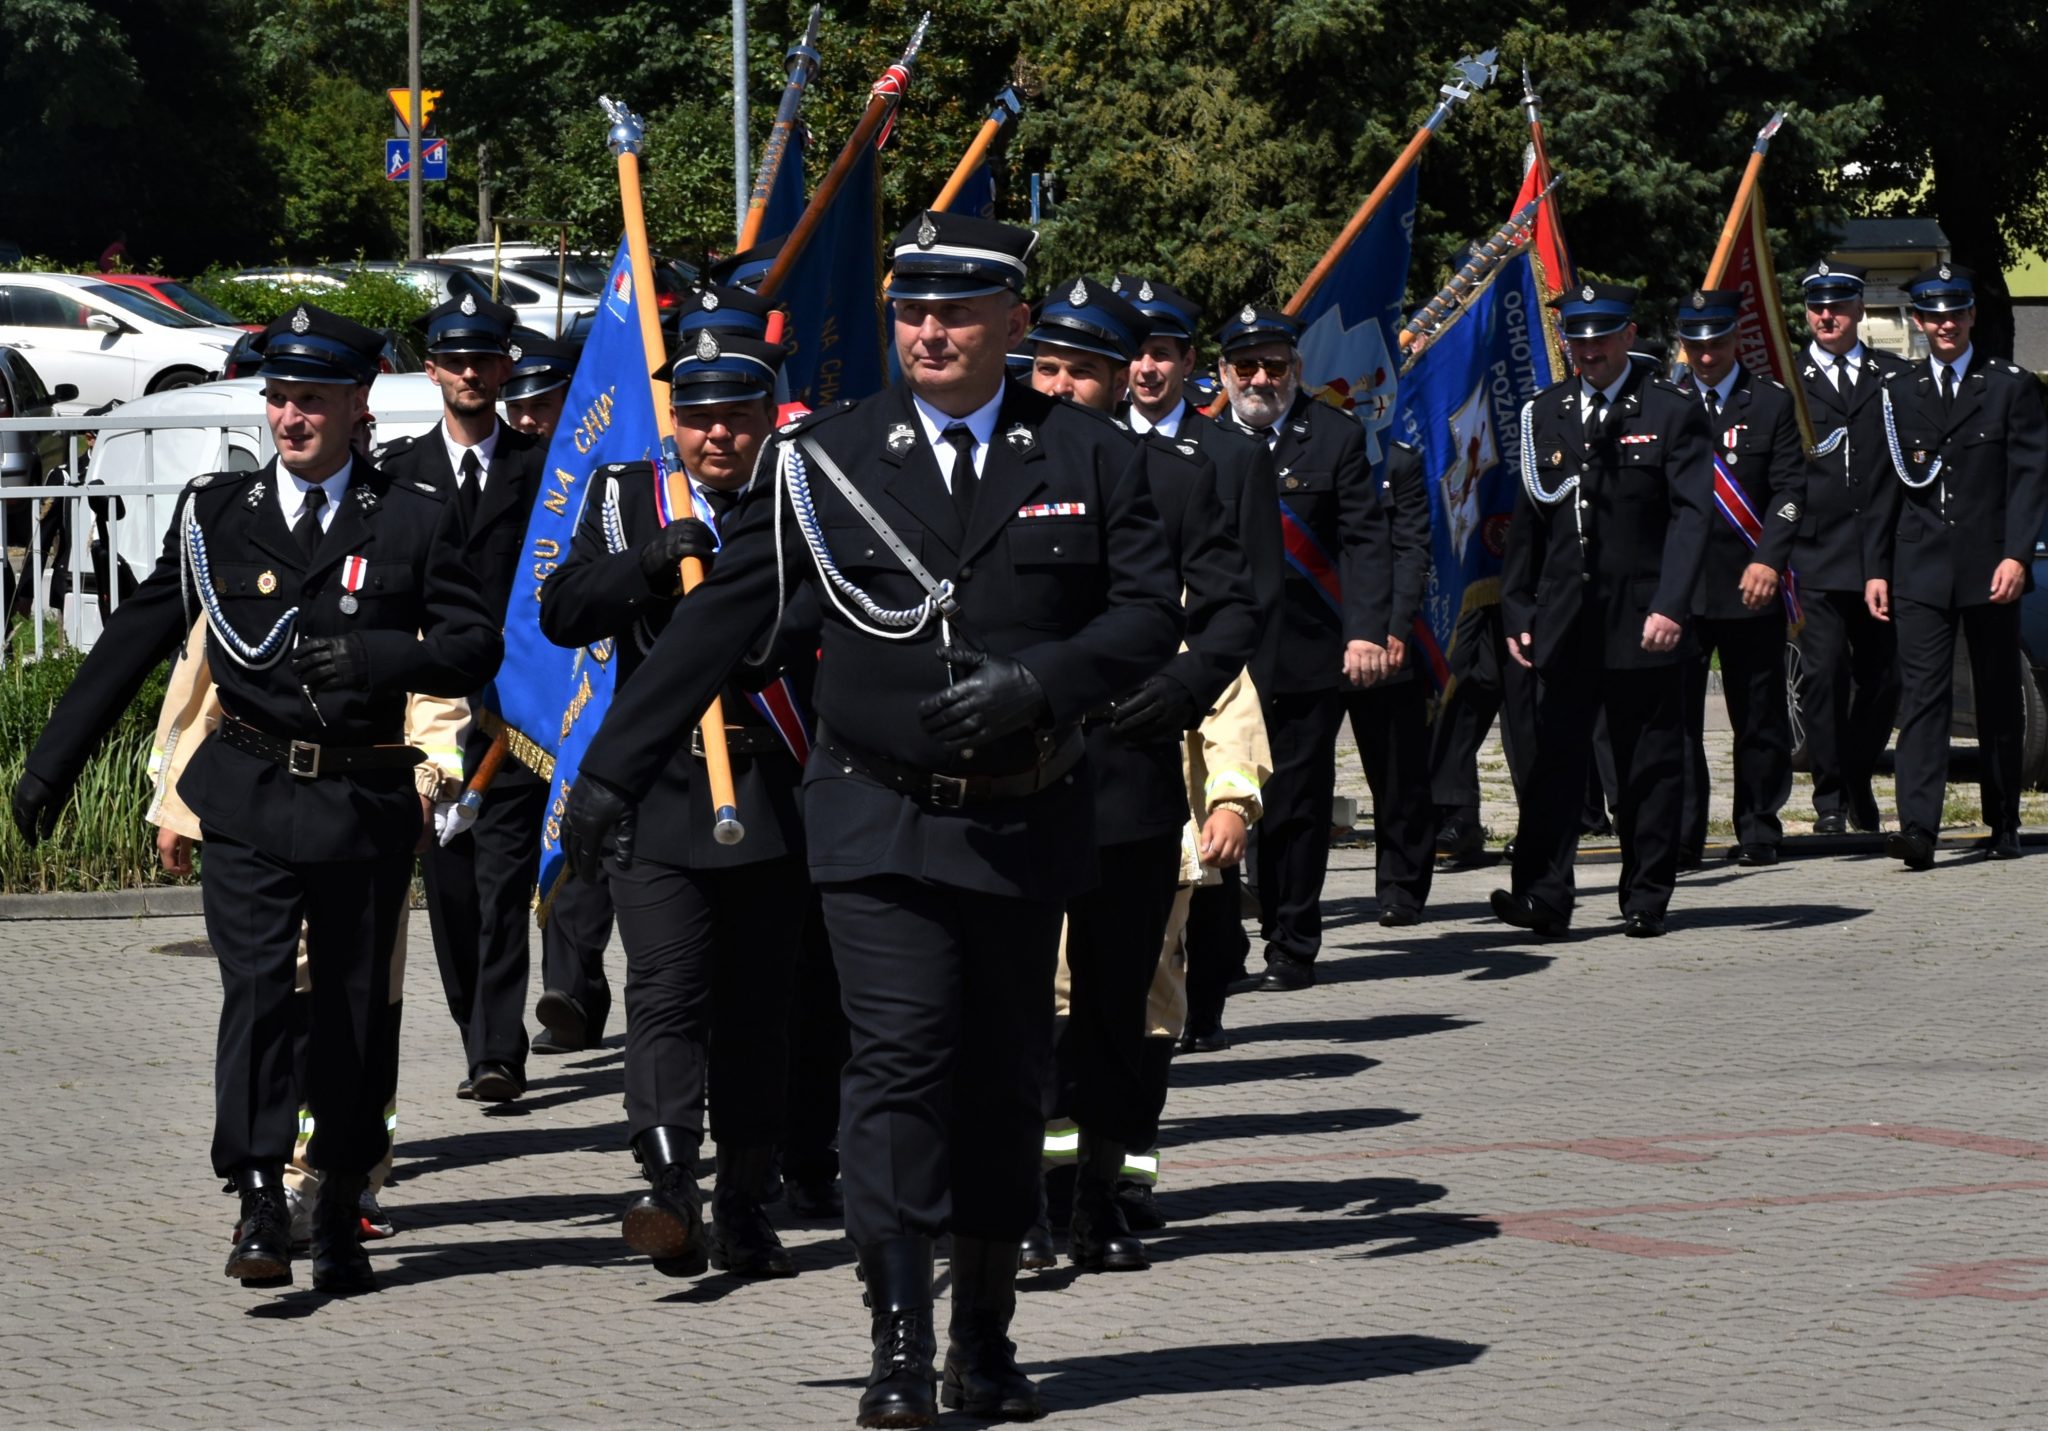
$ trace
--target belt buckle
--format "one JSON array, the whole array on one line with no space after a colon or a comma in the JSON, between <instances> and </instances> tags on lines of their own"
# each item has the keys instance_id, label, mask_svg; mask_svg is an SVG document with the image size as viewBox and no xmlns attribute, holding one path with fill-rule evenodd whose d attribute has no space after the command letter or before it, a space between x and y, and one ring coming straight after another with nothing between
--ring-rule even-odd
<instances>
[{"instance_id":1,"label":"belt buckle","mask_svg":"<svg viewBox=\"0 0 2048 1431\"><path fill-rule=\"evenodd\" d=\"M315 778L319 775L321 748L318 744L295 739L289 742L286 767L291 775L302 778Z\"/></svg>"},{"instance_id":2,"label":"belt buckle","mask_svg":"<svg viewBox=\"0 0 2048 1431\"><path fill-rule=\"evenodd\" d=\"M928 776L929 801L937 809L959 809L965 804L968 785L967 778L933 773Z\"/></svg>"}]
</instances>

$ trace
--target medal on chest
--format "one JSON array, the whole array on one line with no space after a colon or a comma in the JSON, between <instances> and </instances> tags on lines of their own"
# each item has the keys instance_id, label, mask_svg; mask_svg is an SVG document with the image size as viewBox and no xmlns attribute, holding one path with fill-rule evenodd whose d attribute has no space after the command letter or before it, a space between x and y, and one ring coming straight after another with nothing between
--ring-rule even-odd
<instances>
[{"instance_id":1,"label":"medal on chest","mask_svg":"<svg viewBox=\"0 0 2048 1431\"><path fill-rule=\"evenodd\" d=\"M355 593L360 589L367 574L367 562L361 555L353 555L345 558L341 568L341 579L344 590L339 602L339 609L344 615L353 616L359 611L359 601Z\"/></svg>"}]
</instances>

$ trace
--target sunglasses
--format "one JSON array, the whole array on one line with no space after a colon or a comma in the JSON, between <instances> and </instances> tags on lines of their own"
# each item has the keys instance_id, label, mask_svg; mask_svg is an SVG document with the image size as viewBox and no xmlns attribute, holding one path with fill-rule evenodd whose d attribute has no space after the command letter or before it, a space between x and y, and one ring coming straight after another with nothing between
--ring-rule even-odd
<instances>
[{"instance_id":1,"label":"sunglasses","mask_svg":"<svg viewBox=\"0 0 2048 1431\"><path fill-rule=\"evenodd\" d=\"M1285 377L1292 371L1293 359L1269 358L1261 360L1230 360L1229 367L1240 382L1249 382L1261 371L1276 381Z\"/></svg>"}]
</instances>

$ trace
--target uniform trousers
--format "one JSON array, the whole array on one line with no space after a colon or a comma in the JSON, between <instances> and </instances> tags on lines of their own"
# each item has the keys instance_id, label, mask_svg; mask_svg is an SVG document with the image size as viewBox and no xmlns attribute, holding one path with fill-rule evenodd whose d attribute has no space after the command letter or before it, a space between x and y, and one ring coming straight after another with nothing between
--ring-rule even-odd
<instances>
[{"instance_id":1,"label":"uniform trousers","mask_svg":"<svg viewBox=\"0 0 2048 1431\"><path fill-rule=\"evenodd\" d=\"M830 1178L838 1173L840 1161L837 1141L840 1110L840 1083L848 1056L848 1029L820 904L814 897L809 903L798 951L789 1016L788 1106L781 1161L782 1172L793 1178Z\"/></svg>"},{"instance_id":2,"label":"uniform trousers","mask_svg":"<svg viewBox=\"0 0 2048 1431\"><path fill-rule=\"evenodd\" d=\"M305 1159L324 1173L365 1174L384 1157L389 980L392 950L410 881L411 853L354 861L296 864L242 843L218 828L202 827L206 867L201 891L208 937L218 959L223 989L215 1072L216 1118L211 1160L223 1178L243 1169L280 1169L293 1157L300 1093L294 1067L294 983L302 928L309 962L308 1053L304 1099L316 1121Z\"/></svg>"},{"instance_id":3,"label":"uniform trousers","mask_svg":"<svg viewBox=\"0 0 2048 1431\"><path fill-rule=\"evenodd\" d=\"M1802 657L1799 698L1817 815L1843 814L1875 828L1875 807L1870 785L1875 763L1889 742L1901 699L1894 625L1870 615L1861 591L1803 592L1804 626L1796 640Z\"/></svg>"},{"instance_id":4,"label":"uniform trousers","mask_svg":"<svg viewBox=\"0 0 2048 1431\"><path fill-rule=\"evenodd\" d=\"M402 1028L404 971L408 944L408 919L402 914L398 922L389 968L379 1092L384 1112L386 1139L384 1155L369 1172L370 1190L381 1191L392 1170L397 1110L396 1105ZM310 1065L310 965L302 935L295 973L293 1004L295 1077L301 1090L307 1087ZM299 1133L291 1163L284 1172L285 1186L309 1197L317 1193L322 1174L305 1160L315 1121L301 1094Z\"/></svg>"},{"instance_id":5,"label":"uniform trousers","mask_svg":"<svg viewBox=\"0 0 2048 1431\"><path fill-rule=\"evenodd\" d=\"M1243 881L1240 865L1223 868L1220 883L1195 887L1191 892L1186 927L1188 1027L1204 1034L1220 1025L1230 983L1245 976L1250 946L1243 919Z\"/></svg>"},{"instance_id":6,"label":"uniform trousers","mask_svg":"<svg viewBox=\"0 0 2048 1431\"><path fill-rule=\"evenodd\" d=\"M787 1084L788 994L810 890L801 856L787 855L755 863L705 870L686 869L638 856L630 867L608 862L607 873L626 959L625 1103L630 1138L654 1127L677 1127L703 1140L707 1082L711 1088L710 1130L718 1143L735 1149L774 1145L782 1136Z\"/></svg>"},{"instance_id":7,"label":"uniform trousers","mask_svg":"<svg viewBox=\"0 0 2048 1431\"><path fill-rule=\"evenodd\" d=\"M1711 657L1718 650L1725 701L1734 736L1733 811L1737 842L1777 846L1783 834L1779 813L1792 792L1791 725L1786 692L1785 613L1776 602L1760 614L1737 618L1695 617L1681 652L1687 744L1681 837L1684 848L1699 851L1706 841L1711 790L1704 738Z\"/></svg>"},{"instance_id":8,"label":"uniform trousers","mask_svg":"<svg viewBox=\"0 0 2048 1431\"><path fill-rule=\"evenodd\" d=\"M1481 802L1477 763L1479 750L1498 715L1502 743L1514 789L1519 796L1526 781L1535 744L1533 675L1504 656L1504 626L1497 602L1466 611L1459 619L1450 659L1455 679L1430 732L1431 801L1439 808L1477 818Z\"/></svg>"},{"instance_id":9,"label":"uniform trousers","mask_svg":"<svg viewBox=\"0 0 2048 1431\"><path fill-rule=\"evenodd\" d=\"M1995 832L2019 828L2025 710L2019 685L2023 660L2019 603L1940 607L1894 596L1891 613L1897 628L1902 689L1896 762L1897 800L1901 827L1933 837L1939 830L1945 797L1953 703L1953 663L1959 626L1970 658L1981 769L1982 818Z\"/></svg>"},{"instance_id":10,"label":"uniform trousers","mask_svg":"<svg viewBox=\"0 0 2048 1431\"><path fill-rule=\"evenodd\" d=\"M1623 856L1618 898L1623 913L1664 914L1675 883L1683 789L1684 733L1681 674L1677 664L1640 668L1604 669L1595 651L1591 660L1568 661L1539 672L1537 700L1537 761L1521 809L1513 866L1514 891L1532 896L1560 914L1570 915L1575 901L1574 864L1596 713L1606 712L1620 783L1615 821Z\"/></svg>"},{"instance_id":11,"label":"uniform trousers","mask_svg":"<svg viewBox=\"0 0 2048 1431\"><path fill-rule=\"evenodd\" d=\"M1268 694L1264 708L1273 772L1261 791L1263 813L1254 833L1254 871L1259 900L1261 931L1269 960L1276 956L1311 964L1320 950L1322 931L1320 904L1327 871L1335 777L1334 744L1347 709L1345 692L1333 690Z\"/></svg>"},{"instance_id":12,"label":"uniform trousers","mask_svg":"<svg viewBox=\"0 0 2048 1431\"><path fill-rule=\"evenodd\" d=\"M846 1231L857 1248L900 1236L934 1237L946 1232L1000 1242L1018 1242L1037 1219L1044 1102L1051 1074L1054 980L1063 904L958 889L898 875L878 875L820 886L849 1026L851 1051L843 1077L840 1143Z\"/></svg>"},{"instance_id":13,"label":"uniform trousers","mask_svg":"<svg viewBox=\"0 0 2048 1431\"><path fill-rule=\"evenodd\" d=\"M603 961L615 918L609 886L603 878L595 881L564 877L557 881L542 934L543 989L568 995L584 1012L588 1029L594 1037L607 1021L613 1000Z\"/></svg>"},{"instance_id":14,"label":"uniform trousers","mask_svg":"<svg viewBox=\"0 0 2048 1431\"><path fill-rule=\"evenodd\" d=\"M462 1034L470 1073L486 1062L499 1062L523 1071L529 1049L523 1014L530 976L529 928L540 853L540 829L551 788L539 777L501 778L486 792L475 826L445 846L431 841L421 858L432 935L449 1011Z\"/></svg>"},{"instance_id":15,"label":"uniform trousers","mask_svg":"<svg viewBox=\"0 0 2048 1431\"><path fill-rule=\"evenodd\" d=\"M1153 1055L1147 1053L1148 1004L1178 886L1182 833L1173 831L1144 839L1103 845L1099 851L1099 885L1068 903L1066 957L1069 974L1069 1009L1056 1051L1056 1094L1046 1116L1070 1118L1093 1136L1134 1149L1148 1149L1156 1139L1159 1110L1151 1088Z\"/></svg>"},{"instance_id":16,"label":"uniform trousers","mask_svg":"<svg viewBox=\"0 0 2048 1431\"><path fill-rule=\"evenodd\" d=\"M1380 909L1402 908L1419 913L1427 902L1433 877L1436 818L1429 778L1428 698L1420 677L1365 688L1346 696L1354 736L1373 798L1376 896Z\"/></svg>"}]
</instances>

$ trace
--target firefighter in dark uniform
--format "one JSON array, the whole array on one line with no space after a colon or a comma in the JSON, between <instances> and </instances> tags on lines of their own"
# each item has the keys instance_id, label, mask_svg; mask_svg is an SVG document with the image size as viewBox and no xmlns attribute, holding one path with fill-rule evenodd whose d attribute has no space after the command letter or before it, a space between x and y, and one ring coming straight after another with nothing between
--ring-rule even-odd
<instances>
[{"instance_id":1,"label":"firefighter in dark uniform","mask_svg":"<svg viewBox=\"0 0 2048 1431\"><path fill-rule=\"evenodd\" d=\"M1193 443L1215 467L1218 493L1243 553L1260 618L1259 648L1253 665L1268 671L1274 665L1285 564L1279 529L1278 492L1271 453L1264 441L1198 410L1186 397L1197 362L1196 344L1202 315L1198 306L1167 282L1139 275L1119 275L1112 287L1146 317L1151 329L1131 367L1130 399L1118 412L1139 434L1155 431L1175 441ZM1181 1043L1184 1051L1219 1051L1229 1045L1221 1020L1229 984L1243 976L1250 949L1242 918L1243 884L1241 865L1224 867L1219 884L1198 886L1192 894L1186 931L1188 1013Z\"/></svg>"},{"instance_id":2,"label":"firefighter in dark uniform","mask_svg":"<svg viewBox=\"0 0 2048 1431\"><path fill-rule=\"evenodd\" d=\"M569 385L581 354L582 343L549 336L531 328L514 327L506 353L514 364L501 392L508 424L517 432L534 440L544 452L562 417Z\"/></svg>"},{"instance_id":3,"label":"firefighter in dark uniform","mask_svg":"<svg viewBox=\"0 0 2048 1431\"><path fill-rule=\"evenodd\" d=\"M1438 819L1436 853L1451 869L1469 866L1485 861L1487 832L1482 823L1478 754L1498 716L1501 744L1513 789L1518 797L1529 778L1535 743L1533 673L1509 660L1504 650L1505 630L1498 600L1462 612L1447 657L1452 673L1452 686L1440 705L1430 731L1431 792Z\"/></svg>"},{"instance_id":4,"label":"firefighter in dark uniform","mask_svg":"<svg viewBox=\"0 0 2048 1431\"><path fill-rule=\"evenodd\" d=\"M1171 441L1156 429L1143 439L1149 483L1185 606L1185 647L1166 666L1083 720L1094 787L1100 881L1068 904L1069 1015L1059 1038L1053 1115L1079 1125L1079 1147L1069 1248L1074 1263L1092 1270L1139 1270L1150 1264L1115 1192L1128 1153L1152 1148L1166 1096L1172 1041L1148 1038L1147 1003L1179 880L1183 830L1190 816L1182 759L1185 739L1249 662L1260 625L1242 555L1216 490L1215 470L1195 443ZM1035 390L1108 413L1120 397L1148 320L1135 307L1093 280L1078 278L1047 295L1032 333Z\"/></svg>"},{"instance_id":5,"label":"firefighter in dark uniform","mask_svg":"<svg viewBox=\"0 0 2048 1431\"><path fill-rule=\"evenodd\" d=\"M1511 522L1503 576L1503 607L1509 656L1538 674L1535 776L1522 794L1510 889L1492 892L1492 911L1505 922L1552 937L1567 931L1575 904L1573 869L1596 713L1606 711L1621 785L1616 827L1623 854L1618 896L1629 937L1661 936L1677 867L1685 738L1678 648L1705 553L1713 480L1706 420L1700 404L1632 358L1634 288L1589 283L1555 301L1577 376L1542 391L1525 406L1521 493Z\"/></svg>"},{"instance_id":6,"label":"firefighter in dark uniform","mask_svg":"<svg viewBox=\"0 0 2048 1431\"><path fill-rule=\"evenodd\" d=\"M421 860L432 933L448 1008L463 1038L468 1074L457 1087L457 1097L503 1102L523 1094L528 1043L523 1020L530 973L529 929L549 782L515 759L507 759L484 795L474 826L429 845ZM502 423L495 408L514 365L508 351L516 315L509 307L468 295L435 308L427 318L427 372L444 394L443 418L421 437L400 439L380 451L378 462L401 479L438 486L468 518L471 560L494 618L502 627L545 457L544 446ZM474 774L492 742L484 720L473 717L464 750L465 771ZM473 716L482 709L481 689L468 693Z\"/></svg>"},{"instance_id":7,"label":"firefighter in dark uniform","mask_svg":"<svg viewBox=\"0 0 2048 1431\"><path fill-rule=\"evenodd\" d=\"M1392 550L1387 675L1383 680L1346 697L1352 729L1373 798L1376 896L1382 927L1404 927L1418 924L1433 882L1437 826L1430 782L1430 742L1426 659L1417 631L1432 560L1430 502L1420 451L1409 443L1391 443L1381 484L1381 503L1388 515Z\"/></svg>"},{"instance_id":8,"label":"firefighter in dark uniform","mask_svg":"<svg viewBox=\"0 0 2048 1431\"><path fill-rule=\"evenodd\" d=\"M745 686L729 681L720 692L739 808L746 812L745 838L729 846L714 839L715 814L699 736L679 742L639 807L633 842L606 870L627 959L625 1088L629 1139L651 1188L626 1213L623 1231L630 1245L676 1271L703 1270L705 1251L695 1166L704 1132L707 1074L717 1093L710 1112L718 1157L710 1261L741 1276L791 1276L796 1271L763 1211L785 1110L788 992L809 899L797 800L809 735L802 714L806 671L786 682L775 669L750 669ZM752 480L758 448L774 429L774 385L784 350L750 338L696 328L655 376L670 381L684 479L663 487L649 462L602 468L568 557L541 587L541 623L548 638L566 646L615 641L619 688L625 691L677 608L679 562L690 555L715 565L716 533Z\"/></svg>"},{"instance_id":9,"label":"firefighter in dark uniform","mask_svg":"<svg viewBox=\"0 0 2048 1431\"><path fill-rule=\"evenodd\" d=\"M1749 373L1738 358L1736 330L1742 295L1738 290L1697 290L1682 303L1676 323L1688 372L1678 386L1704 408L1712 447L1732 485L1710 517L1704 560L1681 662L1687 729L1686 784L1680 835L1683 853L1696 855L1705 847L1710 789L1704 735L1711 658L1717 651L1734 742L1733 808L1736 844L1731 856L1746 867L1776 864L1782 829L1779 814L1792 789L1792 733L1786 689L1787 569L1805 504L1805 453L1790 394L1778 382Z\"/></svg>"},{"instance_id":10,"label":"firefighter in dark uniform","mask_svg":"<svg viewBox=\"0 0 2048 1431\"><path fill-rule=\"evenodd\" d=\"M1881 816L1870 784L1875 763L1889 742L1899 703L1896 638L1891 624L1874 618L1864 602L1864 529L1875 494L1889 470L1880 396L1886 383L1911 367L1903 358L1863 345L1858 332L1864 313L1865 269L1822 261L1800 279L1812 339L1799 372L1815 434L1824 450L1808 464L1806 501L1791 561L1799 581L1805 623L1795 639L1800 654L1799 705L1813 787L1816 833L1877 832Z\"/></svg>"},{"instance_id":11,"label":"firefighter in dark uniform","mask_svg":"<svg viewBox=\"0 0 2048 1431\"><path fill-rule=\"evenodd\" d=\"M1887 852L1917 871L1931 866L1945 797L1955 644L1959 627L1970 654L1980 752L1982 816L1992 833L1986 847L1990 859L2018 859L2024 706L2018 682L2025 674L2018 599L2033 586L2032 553L2048 507L2048 419L2034 374L1974 350L1974 275L1961 265L1943 264L1916 275L1908 285L1915 325L1929 341L1930 357L1886 382L1880 399L1890 462L1866 531L1866 601L1872 615L1895 624L1902 688L1896 768L1900 828L1887 837Z\"/></svg>"},{"instance_id":12,"label":"firefighter in dark uniform","mask_svg":"<svg viewBox=\"0 0 2048 1431\"><path fill-rule=\"evenodd\" d=\"M214 1168L242 1198L227 1274L257 1286L289 1282L291 1253L283 1174L294 1147L301 1090L294 1086L291 1002L302 927L312 971L308 1105L316 1121L306 1160L325 1175L311 1230L314 1288L342 1294L375 1288L358 1236L358 1200L386 1147L383 1041L390 963L425 815L410 772L422 753L402 742L407 692L454 695L471 689L497 665L502 643L464 558L462 518L438 487L396 478L351 453L351 432L364 413L383 340L373 330L305 304L268 327L260 376L278 457L257 470L198 476L181 497L156 570L116 612L30 753L12 799L15 822L30 845L48 834L88 760L151 672L187 638L196 607L208 621L207 657L223 706L222 724L194 755L177 792L199 819L205 844L204 914L224 987L215 1068Z\"/></svg>"},{"instance_id":13,"label":"firefighter in dark uniform","mask_svg":"<svg viewBox=\"0 0 2048 1431\"><path fill-rule=\"evenodd\" d=\"M1321 937L1320 901L1327 871L1336 738L1355 687L1379 681L1390 673L1391 532L1366 455L1362 424L1309 396L1300 386L1299 324L1278 310L1248 304L1220 330L1220 371L1235 426L1266 443L1275 463L1280 521L1271 532L1284 565L1276 636L1250 667L1263 704L1274 769L1262 792L1264 812L1254 837L1254 860L1267 967L1248 987L1271 992L1312 986Z\"/></svg>"},{"instance_id":14,"label":"firefighter in dark uniform","mask_svg":"<svg viewBox=\"0 0 2048 1431\"><path fill-rule=\"evenodd\" d=\"M1024 338L1029 310L1019 298L1035 234L991 221L926 211L898 237L890 294L904 387L814 413L769 445L767 480L743 503L719 564L667 629L592 741L568 807L564 845L581 868L630 814L778 602L778 580L817 587L824 611L816 706L821 729L803 789L806 836L853 1035L840 1122L845 1210L871 1307L874 1359L859 1413L863 1425L921 1425L933 1418L932 1239L951 1230L952 1332L945 1365L945 1401L975 1414L1027 1419L1043 1411L1007 1340L1020 1239L1035 1217L1044 1089L1050 1073L1054 965L1063 908L1096 877L1093 794L1078 722L1167 664L1180 640L1180 595L1143 472L1144 452L1106 418L1006 381L1004 356Z\"/></svg>"}]
</instances>

